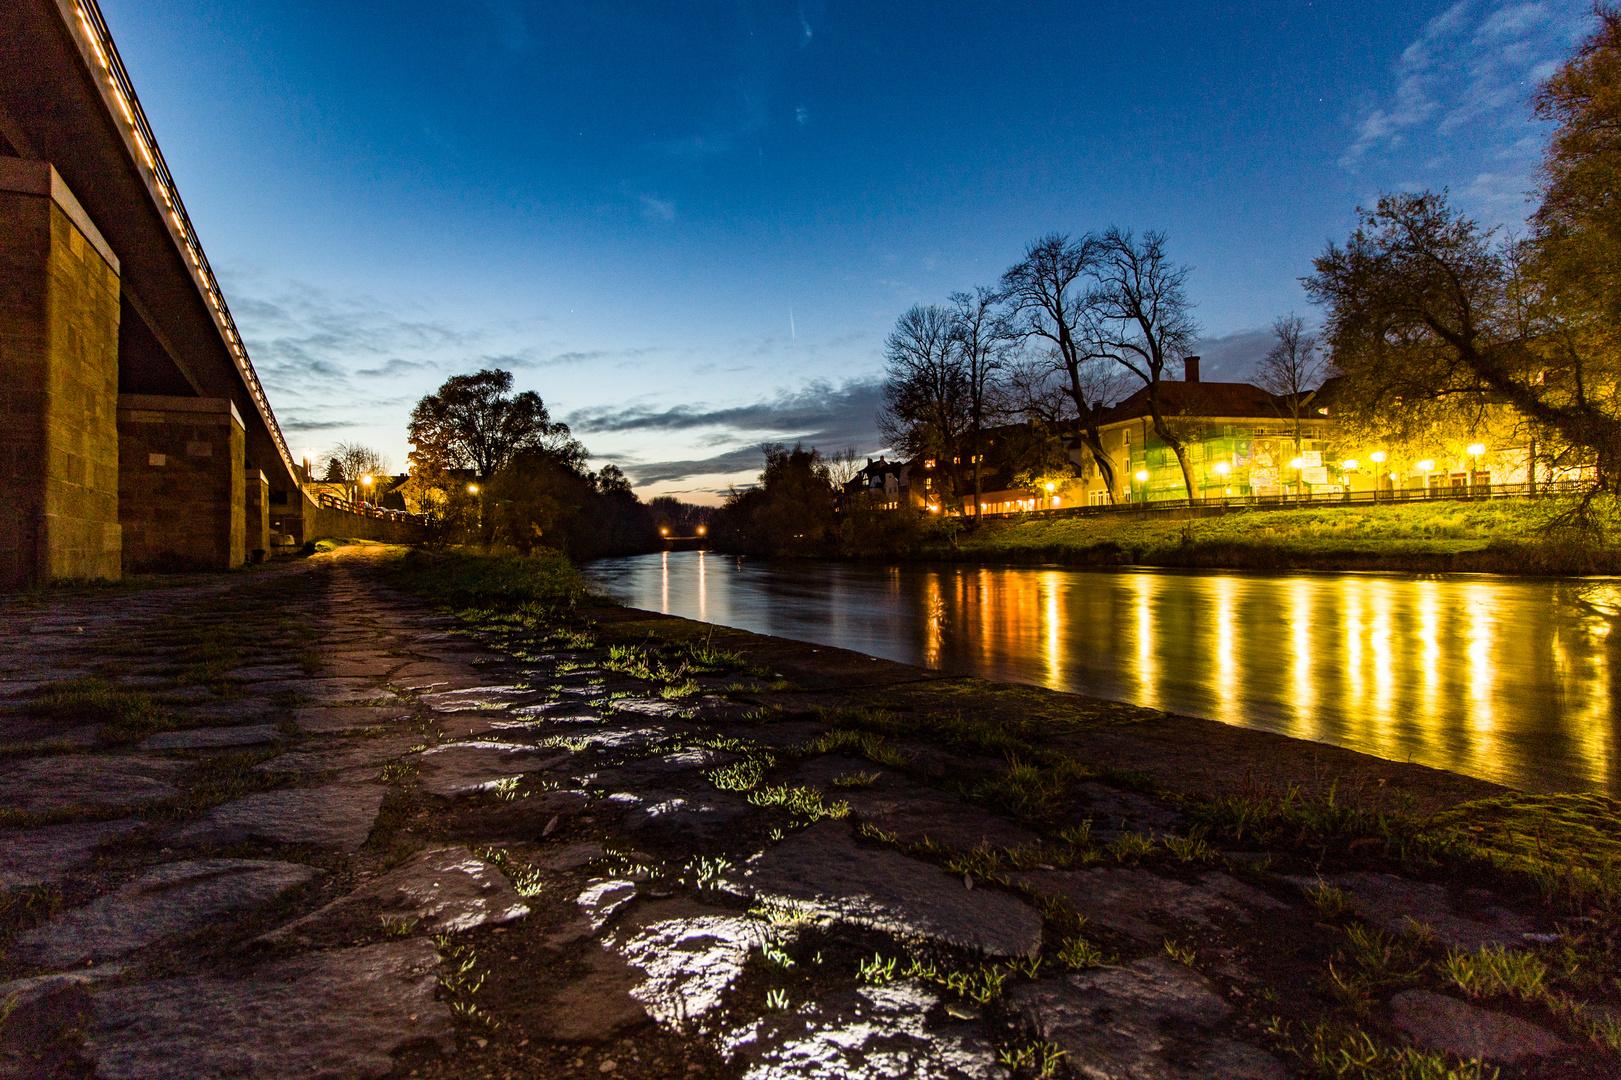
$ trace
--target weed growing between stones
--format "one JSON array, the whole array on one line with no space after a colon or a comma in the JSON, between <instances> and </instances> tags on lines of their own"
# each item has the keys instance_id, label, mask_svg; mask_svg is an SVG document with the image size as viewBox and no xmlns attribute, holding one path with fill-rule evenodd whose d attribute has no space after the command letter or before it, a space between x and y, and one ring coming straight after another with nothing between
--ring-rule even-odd
<instances>
[{"instance_id":1,"label":"weed growing between stones","mask_svg":"<svg viewBox=\"0 0 1621 1080\"><path fill-rule=\"evenodd\" d=\"M1162 949L1165 956L1174 962L1178 963L1190 968L1196 967L1197 957L1196 950L1191 946L1185 945L1171 938L1165 938Z\"/></svg>"},{"instance_id":2,"label":"weed growing between stones","mask_svg":"<svg viewBox=\"0 0 1621 1080\"><path fill-rule=\"evenodd\" d=\"M824 819L842 819L848 817L851 811L849 803L844 801L828 804L819 790L804 786L777 785L750 791L747 797L751 804L765 808L779 807L797 817L805 819L812 823Z\"/></svg>"},{"instance_id":3,"label":"weed growing between stones","mask_svg":"<svg viewBox=\"0 0 1621 1080\"><path fill-rule=\"evenodd\" d=\"M1007 1067L1045 1080L1056 1075L1066 1052L1053 1043L1044 1041L1036 1041L1027 1043L1006 1045L998 1049L998 1060Z\"/></svg>"},{"instance_id":4,"label":"weed growing between stones","mask_svg":"<svg viewBox=\"0 0 1621 1080\"><path fill-rule=\"evenodd\" d=\"M1304 890L1307 900L1322 918L1330 921L1342 919L1355 914L1354 906L1349 893L1320 881Z\"/></svg>"},{"instance_id":5,"label":"weed growing between stones","mask_svg":"<svg viewBox=\"0 0 1621 1080\"><path fill-rule=\"evenodd\" d=\"M1271 1030L1278 1047L1324 1080L1496 1080L1500 1070L1485 1065L1478 1059L1463 1060L1443 1054L1381 1043L1364 1031L1341 1024L1314 1024L1297 1034L1291 1025L1277 1021Z\"/></svg>"},{"instance_id":6,"label":"weed growing between stones","mask_svg":"<svg viewBox=\"0 0 1621 1080\"><path fill-rule=\"evenodd\" d=\"M108 745L132 744L156 731L169 729L174 724L173 717L146 692L120 687L103 677L90 676L58 683L48 687L23 708L27 715L49 718L71 725L101 724L98 741Z\"/></svg>"},{"instance_id":7,"label":"weed growing between stones","mask_svg":"<svg viewBox=\"0 0 1621 1080\"><path fill-rule=\"evenodd\" d=\"M4 957L17 935L46 921L58 913L63 908L63 896L56 886L37 885L14 888L0 894L0 958Z\"/></svg>"},{"instance_id":8,"label":"weed growing between stones","mask_svg":"<svg viewBox=\"0 0 1621 1080\"><path fill-rule=\"evenodd\" d=\"M1504 994L1527 1000L1537 1000L1543 995L1548 966L1532 954L1499 946L1470 951L1450 950L1445 961L1445 971L1447 979L1472 997Z\"/></svg>"}]
</instances>

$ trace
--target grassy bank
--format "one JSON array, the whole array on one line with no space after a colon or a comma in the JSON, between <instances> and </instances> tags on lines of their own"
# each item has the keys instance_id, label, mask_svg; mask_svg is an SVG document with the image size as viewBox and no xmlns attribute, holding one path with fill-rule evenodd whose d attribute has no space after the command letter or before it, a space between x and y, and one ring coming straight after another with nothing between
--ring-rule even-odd
<instances>
[{"instance_id":1,"label":"grassy bank","mask_svg":"<svg viewBox=\"0 0 1621 1080\"><path fill-rule=\"evenodd\" d=\"M1504 500L1486 503L1445 502L1283 510L1236 510L1221 516L1187 520L1135 519L1119 516L1013 519L958 533L955 548L943 535L925 542L918 553L926 558L950 560L1252 569L1379 570L1430 572L1462 571L1545 574L1621 574L1621 546L1612 508L1606 508L1598 531L1580 535L1555 527L1557 517L1571 506L1554 500Z\"/></svg>"}]
</instances>

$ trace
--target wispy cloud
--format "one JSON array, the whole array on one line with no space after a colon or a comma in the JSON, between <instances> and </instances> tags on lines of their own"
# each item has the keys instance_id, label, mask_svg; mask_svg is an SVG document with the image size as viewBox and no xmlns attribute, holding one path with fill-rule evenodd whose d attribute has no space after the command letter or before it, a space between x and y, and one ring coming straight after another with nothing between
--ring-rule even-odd
<instances>
[{"instance_id":1,"label":"wispy cloud","mask_svg":"<svg viewBox=\"0 0 1621 1080\"><path fill-rule=\"evenodd\" d=\"M643 194L638 197L643 216L655 220L670 221L675 218L675 206L672 201L659 199L651 195Z\"/></svg>"},{"instance_id":2,"label":"wispy cloud","mask_svg":"<svg viewBox=\"0 0 1621 1080\"><path fill-rule=\"evenodd\" d=\"M879 449L875 415L881 403L881 383L876 379L859 379L836 386L821 380L771 398L739 406L712 407L701 404L664 407L643 405L579 410L565 418L577 434L624 433L699 432L709 428L709 433L691 438L692 446L731 446L727 451L705 458L650 462L622 460L621 464L640 486L695 476L734 474L757 466L760 459L758 444L763 441L803 441L829 452L851 444L862 451Z\"/></svg>"},{"instance_id":3,"label":"wispy cloud","mask_svg":"<svg viewBox=\"0 0 1621 1080\"><path fill-rule=\"evenodd\" d=\"M1460 0L1427 23L1421 35L1404 50L1394 67L1395 87L1389 97L1364 113L1355 136L1339 160L1342 168L1382 187L1451 187L1471 212L1496 220L1518 216L1543 138L1529 115L1529 96L1592 27L1592 11L1586 0Z\"/></svg>"}]
</instances>

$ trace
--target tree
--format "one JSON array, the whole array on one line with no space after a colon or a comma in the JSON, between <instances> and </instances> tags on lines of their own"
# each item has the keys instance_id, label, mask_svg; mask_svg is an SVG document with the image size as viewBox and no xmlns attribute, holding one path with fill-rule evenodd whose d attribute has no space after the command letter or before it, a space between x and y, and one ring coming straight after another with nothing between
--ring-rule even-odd
<instances>
[{"instance_id":1,"label":"tree","mask_svg":"<svg viewBox=\"0 0 1621 1080\"><path fill-rule=\"evenodd\" d=\"M1015 335L1005 314L1000 310L1001 298L998 292L979 286L973 293L959 292L951 294L951 340L962 375L967 449L973 469L974 526L980 523L982 487L983 434L988 422L1003 411L998 376L1006 366Z\"/></svg>"},{"instance_id":2,"label":"tree","mask_svg":"<svg viewBox=\"0 0 1621 1080\"><path fill-rule=\"evenodd\" d=\"M471 468L479 479L490 478L522 450L543 449L560 458L584 460L584 449L571 435L566 424L552 422L542 399L533 391L511 394L512 373L501 370L482 370L475 374L452 376L436 392L421 399L412 411L409 426L413 466L437 469Z\"/></svg>"},{"instance_id":3,"label":"tree","mask_svg":"<svg viewBox=\"0 0 1621 1080\"><path fill-rule=\"evenodd\" d=\"M1592 454L1598 490L1621 491L1621 356L1614 324L1583 304L1571 302L1538 276L1537 252L1522 241L1495 243L1470 220L1451 211L1443 194L1385 194L1373 211L1360 211L1361 223L1342 248L1331 242L1305 283L1310 295L1328 310L1327 330L1336 364L1344 374L1346 408L1364 415L1394 408L1409 425L1426 410L1480 410L1488 404L1508 405L1539 430Z\"/></svg>"},{"instance_id":4,"label":"tree","mask_svg":"<svg viewBox=\"0 0 1621 1080\"><path fill-rule=\"evenodd\" d=\"M1565 64L1540 86L1532 101L1537 118L1556 124L1540 169L1542 202L1532 219L1540 272L1562 297L1601 312L1609 325L1621 324L1621 175L1621 10L1605 3L1594 8L1600 25Z\"/></svg>"},{"instance_id":5,"label":"tree","mask_svg":"<svg viewBox=\"0 0 1621 1080\"><path fill-rule=\"evenodd\" d=\"M388 475L390 464L386 456L371 448L357 443L340 442L328 455L323 482L343 484L349 502L371 501ZM368 476L373 479L369 487L363 481Z\"/></svg>"},{"instance_id":6,"label":"tree","mask_svg":"<svg viewBox=\"0 0 1621 1080\"><path fill-rule=\"evenodd\" d=\"M1147 392L1146 401L1156 436L1173 451L1181 469L1189 499L1195 498L1195 481L1183 438L1167 421L1161 391L1166 363L1185 354L1197 332L1184 285L1191 268L1172 264L1166 249L1168 237L1162 232L1146 232L1139 243L1130 231L1112 227L1096 240L1094 283L1083 304L1084 322L1080 330L1090 356L1106 357L1140 380Z\"/></svg>"},{"instance_id":7,"label":"tree","mask_svg":"<svg viewBox=\"0 0 1621 1080\"><path fill-rule=\"evenodd\" d=\"M1295 453L1299 455L1302 443L1301 417L1309 392L1315 390L1329 367L1317 347L1316 336L1304 332L1304 319L1292 313L1273 321L1275 343L1258 364L1255 372L1256 382L1275 397L1283 400L1293 421Z\"/></svg>"},{"instance_id":8,"label":"tree","mask_svg":"<svg viewBox=\"0 0 1621 1080\"><path fill-rule=\"evenodd\" d=\"M755 487L733 491L715 518L715 540L725 550L764 555L820 555L828 553L839 538L834 510L832 479L819 451L796 444L791 450L783 445L770 443L762 445L766 465Z\"/></svg>"},{"instance_id":9,"label":"tree","mask_svg":"<svg viewBox=\"0 0 1621 1080\"><path fill-rule=\"evenodd\" d=\"M1028 415L1035 408L1042 419L1056 424L1062 411L1054 408L1047 373L1063 373L1062 387L1073 406L1072 422L1091 455L1112 501L1116 500L1117 484L1112 460L1104 450L1099 426L1102 415L1120 394L1120 373L1107 356L1094 352L1083 326L1088 322L1088 284L1101 248L1098 239L1087 234L1076 241L1055 232L1027 246L1024 258L1002 275L1002 294L1012 308L1011 324L1014 334L1047 342L1048 348L1040 360L1018 372L1014 387Z\"/></svg>"},{"instance_id":10,"label":"tree","mask_svg":"<svg viewBox=\"0 0 1621 1080\"><path fill-rule=\"evenodd\" d=\"M885 343L886 379L883 388L884 405L878 416L880 431L891 444L911 457L928 456L938 460L942 473L952 474L954 493L960 493L960 443L968 422L968 380L955 339L956 323L951 310L937 305L916 305L902 315Z\"/></svg>"},{"instance_id":11,"label":"tree","mask_svg":"<svg viewBox=\"0 0 1621 1080\"><path fill-rule=\"evenodd\" d=\"M842 449L824 458L834 487L841 490L861 471L857 446L848 445Z\"/></svg>"}]
</instances>

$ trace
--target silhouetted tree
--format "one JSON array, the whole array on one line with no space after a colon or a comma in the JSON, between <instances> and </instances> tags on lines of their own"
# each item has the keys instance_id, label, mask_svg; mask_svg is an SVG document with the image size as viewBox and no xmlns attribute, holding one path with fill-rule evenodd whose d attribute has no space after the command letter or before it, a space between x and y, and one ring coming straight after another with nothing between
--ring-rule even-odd
<instances>
[{"instance_id":1,"label":"silhouetted tree","mask_svg":"<svg viewBox=\"0 0 1621 1080\"><path fill-rule=\"evenodd\" d=\"M389 461L386 456L371 448L357 443L340 442L328 456L323 482L343 484L349 502L359 502L380 489L382 482L388 478ZM362 481L368 476L373 479L369 489Z\"/></svg>"},{"instance_id":2,"label":"silhouetted tree","mask_svg":"<svg viewBox=\"0 0 1621 1080\"><path fill-rule=\"evenodd\" d=\"M1103 413L1121 394L1124 373L1107 354L1093 350L1089 285L1100 254L1101 242L1090 234L1077 239L1051 233L1028 246L1023 259L1005 272L1000 286L1011 310L1012 329L1028 340L1041 340L1047 347L1042 356L1022 365L1011 386L1025 415L1051 424L1062 423L1064 410L1056 407L1048 374L1063 374L1059 385L1070 401L1074 428L1091 455L1112 501L1116 499L1117 482L1111 457L1105 452L1099 427Z\"/></svg>"},{"instance_id":3,"label":"silhouetted tree","mask_svg":"<svg viewBox=\"0 0 1621 1080\"><path fill-rule=\"evenodd\" d=\"M501 370L482 370L475 374L452 376L434 393L423 397L414 408L409 423L409 439L413 443L412 466L439 469L471 468L479 478L490 478L522 450L544 449L558 457L584 460L585 450L571 435L566 424L552 422L541 397L532 391L511 394L512 373Z\"/></svg>"},{"instance_id":4,"label":"silhouetted tree","mask_svg":"<svg viewBox=\"0 0 1621 1080\"><path fill-rule=\"evenodd\" d=\"M837 523L834 511L832 479L818 450L797 444L790 450L781 444L764 444L765 468L756 487L733 491L714 519L715 543L724 550L763 555L823 555L831 552L837 540Z\"/></svg>"},{"instance_id":5,"label":"silhouetted tree","mask_svg":"<svg viewBox=\"0 0 1621 1080\"><path fill-rule=\"evenodd\" d=\"M965 421L965 447L972 463L974 524L979 525L983 484L984 430L1002 415L1004 402L999 377L1008 364L1010 351L1016 338L1006 314L1001 307L1001 296L992 290L980 286L973 293L959 292L951 294L951 340L962 375Z\"/></svg>"},{"instance_id":6,"label":"silhouetted tree","mask_svg":"<svg viewBox=\"0 0 1621 1080\"><path fill-rule=\"evenodd\" d=\"M1318 387L1328 368L1325 358L1318 349L1315 336L1305 332L1303 319L1296 314L1276 318L1273 325L1276 341L1255 368L1256 383L1282 401L1293 421L1295 454L1299 455L1302 445L1302 413L1308 393Z\"/></svg>"},{"instance_id":7,"label":"silhouetted tree","mask_svg":"<svg viewBox=\"0 0 1621 1080\"><path fill-rule=\"evenodd\" d=\"M1190 268L1172 263L1166 250L1167 236L1161 232L1146 232L1139 242L1130 231L1112 227L1096 239L1092 286L1084 299L1086 355L1109 358L1139 380L1146 390L1146 402L1156 435L1173 451L1179 464L1190 500L1195 497L1195 482L1183 438L1167 421L1161 391L1167 364L1185 355L1197 332L1184 286Z\"/></svg>"},{"instance_id":8,"label":"silhouetted tree","mask_svg":"<svg viewBox=\"0 0 1621 1080\"><path fill-rule=\"evenodd\" d=\"M890 444L909 456L935 458L942 474L952 475L954 495L961 493L960 472L961 441L968 424L969 397L966 371L955 339L956 322L950 309L936 305L917 305L903 313L885 343L886 377L883 389L883 407L878 416L880 432Z\"/></svg>"}]
</instances>

